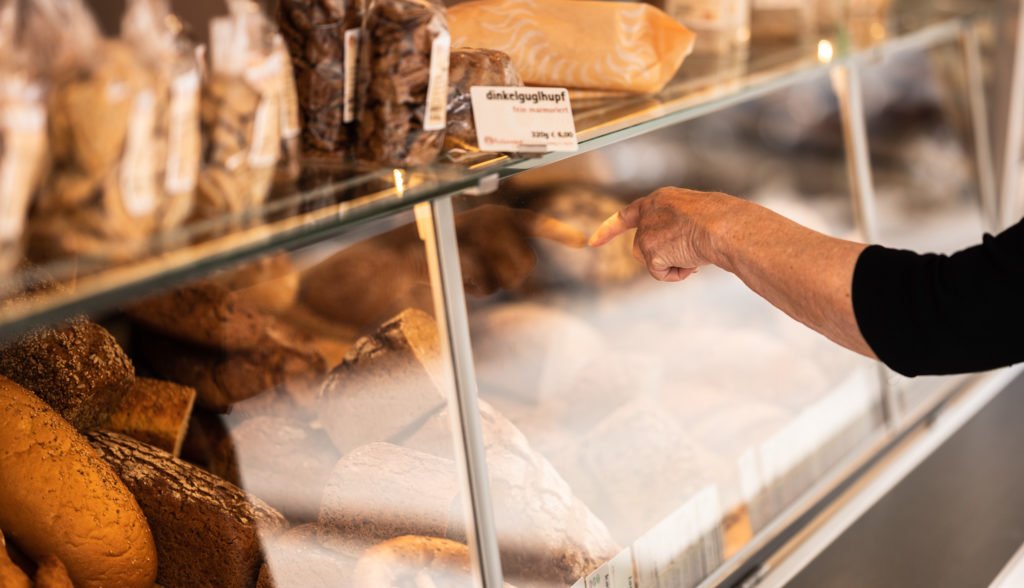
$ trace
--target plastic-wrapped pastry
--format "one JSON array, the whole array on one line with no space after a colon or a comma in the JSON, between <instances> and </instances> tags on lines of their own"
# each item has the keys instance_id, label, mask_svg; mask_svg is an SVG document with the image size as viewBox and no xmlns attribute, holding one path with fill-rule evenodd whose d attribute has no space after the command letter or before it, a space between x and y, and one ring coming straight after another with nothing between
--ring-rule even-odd
<instances>
[{"instance_id":1,"label":"plastic-wrapped pastry","mask_svg":"<svg viewBox=\"0 0 1024 588\"><path fill-rule=\"evenodd\" d=\"M160 105L154 138L157 174L160 180L159 224L163 229L180 225L191 213L202 153L199 113L200 91L200 73L193 46L182 34L182 25L171 12L167 0L130 0L121 28L125 39L138 53L148 69L154 73L154 91Z\"/></svg>"},{"instance_id":2,"label":"plastic-wrapped pastry","mask_svg":"<svg viewBox=\"0 0 1024 588\"><path fill-rule=\"evenodd\" d=\"M475 151L478 147L471 97L471 87L476 86L522 86L522 80L512 64L508 55L496 50L460 48L451 51L449 80L450 88L448 100L447 129L444 148L451 156L453 150L466 151Z\"/></svg>"},{"instance_id":3,"label":"plastic-wrapped pastry","mask_svg":"<svg viewBox=\"0 0 1024 588\"><path fill-rule=\"evenodd\" d=\"M255 3L240 1L231 3L231 15L210 21L210 76L204 87L201 112L204 134L207 143L204 148L204 168L200 176L195 216L203 217L224 213L237 213L262 203L267 197L281 152L280 86L282 79L280 54L273 51L273 39L268 23Z\"/></svg>"},{"instance_id":4,"label":"plastic-wrapped pastry","mask_svg":"<svg viewBox=\"0 0 1024 588\"><path fill-rule=\"evenodd\" d=\"M134 49L123 41L102 39L94 20L80 1L41 0L34 3L29 20L29 34L39 53L50 56L49 135L52 169L44 181L34 208L36 214L30 221L30 254L41 259L74 254L121 258L135 255L155 226L159 200L159 174L154 140L161 107L150 72L140 62Z\"/></svg>"},{"instance_id":5,"label":"plastic-wrapped pastry","mask_svg":"<svg viewBox=\"0 0 1024 588\"><path fill-rule=\"evenodd\" d=\"M21 261L23 254L25 224L32 196L38 185L45 160L46 142L46 110L43 89L31 64L29 55L16 41L18 15L16 2L10 1L0 6L0 274L10 271Z\"/></svg>"},{"instance_id":6,"label":"plastic-wrapped pastry","mask_svg":"<svg viewBox=\"0 0 1024 588\"><path fill-rule=\"evenodd\" d=\"M449 58L451 42L443 6L427 0L373 0L368 9L364 24L364 40L359 73L362 96L360 100L358 158L363 161L399 167L428 164L436 159L443 147L446 122Z\"/></svg>"},{"instance_id":7,"label":"plastic-wrapped pastry","mask_svg":"<svg viewBox=\"0 0 1024 588\"><path fill-rule=\"evenodd\" d=\"M278 21L290 53L297 87L302 121L301 148L306 155L330 157L341 157L346 153L354 130L356 95L356 73L363 7L363 0L280 0L278 7Z\"/></svg>"}]
</instances>

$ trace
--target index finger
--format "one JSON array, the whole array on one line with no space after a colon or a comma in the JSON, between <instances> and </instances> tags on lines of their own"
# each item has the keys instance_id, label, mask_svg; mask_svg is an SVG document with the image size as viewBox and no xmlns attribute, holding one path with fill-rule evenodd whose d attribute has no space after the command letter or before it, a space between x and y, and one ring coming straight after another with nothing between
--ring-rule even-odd
<instances>
[{"instance_id":1,"label":"index finger","mask_svg":"<svg viewBox=\"0 0 1024 588\"><path fill-rule=\"evenodd\" d=\"M638 199L604 221L593 234L590 238L588 242L591 247L600 247L625 232L636 227L639 221L640 204Z\"/></svg>"}]
</instances>

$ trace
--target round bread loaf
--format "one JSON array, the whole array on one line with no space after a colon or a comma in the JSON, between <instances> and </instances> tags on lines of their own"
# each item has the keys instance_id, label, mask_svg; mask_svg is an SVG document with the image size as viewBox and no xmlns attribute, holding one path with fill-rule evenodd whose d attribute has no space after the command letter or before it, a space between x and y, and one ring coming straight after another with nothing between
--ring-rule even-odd
<instances>
[{"instance_id":1,"label":"round bread loaf","mask_svg":"<svg viewBox=\"0 0 1024 588\"><path fill-rule=\"evenodd\" d=\"M64 563L75 586L82 588L103 587L151 587L156 578L157 565L154 541L147 522L138 504L110 466L103 462L85 439L40 399L14 382L0 377L0 524L12 541L37 561L47 555L54 555Z\"/></svg>"}]
</instances>

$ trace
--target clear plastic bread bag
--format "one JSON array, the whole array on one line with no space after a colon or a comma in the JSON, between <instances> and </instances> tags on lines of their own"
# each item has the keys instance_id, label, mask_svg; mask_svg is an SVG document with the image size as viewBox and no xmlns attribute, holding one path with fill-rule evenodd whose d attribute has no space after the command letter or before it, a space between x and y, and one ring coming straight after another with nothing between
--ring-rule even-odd
<instances>
[{"instance_id":1,"label":"clear plastic bread bag","mask_svg":"<svg viewBox=\"0 0 1024 588\"><path fill-rule=\"evenodd\" d=\"M447 156L454 161L459 161L468 154L479 151L472 107L471 90L472 86L522 86L522 80L512 64L509 56L499 51L484 49L461 48L452 50L450 59L447 125L444 149Z\"/></svg>"},{"instance_id":2,"label":"clear plastic bread bag","mask_svg":"<svg viewBox=\"0 0 1024 588\"><path fill-rule=\"evenodd\" d=\"M33 0L28 17L27 40L36 56L48 63L48 128L51 168L43 182L29 222L29 256L40 259L77 255L117 260L135 258L145 248L147 238L154 230L159 197L157 157L154 138L159 106L152 75L139 60L131 46L120 40L103 38L92 16L80 0Z\"/></svg>"},{"instance_id":3,"label":"clear plastic bread bag","mask_svg":"<svg viewBox=\"0 0 1024 588\"><path fill-rule=\"evenodd\" d=\"M199 181L195 216L206 217L221 214L236 214L251 209L265 201L272 183L281 151L280 58L273 50L273 35L258 6L251 2L230 2L230 15L211 20L209 50L210 60L208 77L204 83L201 110L205 158Z\"/></svg>"},{"instance_id":4,"label":"clear plastic bread bag","mask_svg":"<svg viewBox=\"0 0 1024 588\"><path fill-rule=\"evenodd\" d=\"M39 183L46 159L46 113L44 91L38 72L25 48L21 46L18 36L18 8L15 0L9 0L0 4L0 275L10 273L21 261L24 254L25 228L30 205Z\"/></svg>"},{"instance_id":5,"label":"clear plastic bread bag","mask_svg":"<svg viewBox=\"0 0 1024 588\"><path fill-rule=\"evenodd\" d=\"M122 36L135 50L147 67L153 73L158 114L154 137L154 146L160 193L158 212L159 226L165 230L178 226L187 219L192 210L202 154L199 114L200 94L200 73L194 46L183 34L183 24L171 13L168 0L129 0L122 24Z\"/></svg>"},{"instance_id":6,"label":"clear plastic bread bag","mask_svg":"<svg viewBox=\"0 0 1024 588\"><path fill-rule=\"evenodd\" d=\"M296 80L302 120L302 150L307 156L337 160L346 157L355 134L356 100L356 75L364 4L363 0L278 0L277 22L288 47Z\"/></svg>"},{"instance_id":7,"label":"clear plastic bread bag","mask_svg":"<svg viewBox=\"0 0 1024 588\"><path fill-rule=\"evenodd\" d=\"M446 124L449 60L451 44L444 7L428 0L370 0L364 24L359 73L360 95L357 154L360 161L396 167L422 165L434 162L443 147Z\"/></svg>"}]
</instances>

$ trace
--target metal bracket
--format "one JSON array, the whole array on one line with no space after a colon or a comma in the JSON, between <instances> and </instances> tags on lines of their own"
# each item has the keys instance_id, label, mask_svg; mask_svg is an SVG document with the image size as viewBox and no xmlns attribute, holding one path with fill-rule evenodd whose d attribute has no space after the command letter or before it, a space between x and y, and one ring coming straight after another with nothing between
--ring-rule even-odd
<instances>
[{"instance_id":1,"label":"metal bracket","mask_svg":"<svg viewBox=\"0 0 1024 588\"><path fill-rule=\"evenodd\" d=\"M451 195L416 205L415 210L419 233L425 244L429 271L442 344L442 357L444 365L453 367L452 372L445 370L445 375L454 378L446 388L452 393L448 400L455 458L463 491L467 542L470 547L471 563L475 586L485 588L502 588L503 578L495 525L478 398L478 392L469 331L468 315L464 293Z\"/></svg>"}]
</instances>

